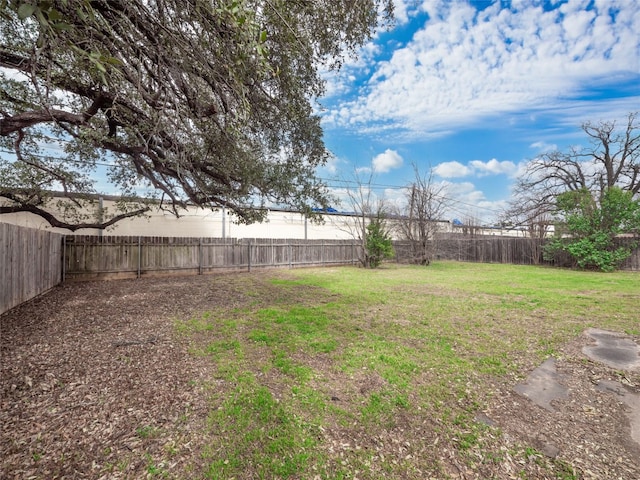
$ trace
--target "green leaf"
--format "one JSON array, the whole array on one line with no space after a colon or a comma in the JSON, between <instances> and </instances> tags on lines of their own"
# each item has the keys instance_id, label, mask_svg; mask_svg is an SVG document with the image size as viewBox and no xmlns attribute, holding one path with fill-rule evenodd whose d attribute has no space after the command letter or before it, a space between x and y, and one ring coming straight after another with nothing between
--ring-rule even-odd
<instances>
[{"instance_id":1,"label":"green leaf","mask_svg":"<svg viewBox=\"0 0 640 480\"><path fill-rule=\"evenodd\" d=\"M71 31L73 27L70 25L66 23L62 22L58 22L53 24L52 25L52 26L56 31L61 32L66 32Z\"/></svg>"},{"instance_id":2,"label":"green leaf","mask_svg":"<svg viewBox=\"0 0 640 480\"><path fill-rule=\"evenodd\" d=\"M20 20L23 20L31 16L35 11L37 7L34 5L26 3L24 3L19 6L17 13Z\"/></svg>"},{"instance_id":3,"label":"green leaf","mask_svg":"<svg viewBox=\"0 0 640 480\"><path fill-rule=\"evenodd\" d=\"M107 63L111 65L118 66L122 65L122 61L117 58L109 56L110 57L104 57L102 58L103 62Z\"/></svg>"},{"instance_id":4,"label":"green leaf","mask_svg":"<svg viewBox=\"0 0 640 480\"><path fill-rule=\"evenodd\" d=\"M37 19L41 26L46 27L48 27L50 23L49 22L48 20L45 16L43 12L40 8L35 8L34 13Z\"/></svg>"},{"instance_id":5,"label":"green leaf","mask_svg":"<svg viewBox=\"0 0 640 480\"><path fill-rule=\"evenodd\" d=\"M57 22L62 19L62 15L57 10L53 9L51 9L48 13L48 19L53 22Z\"/></svg>"}]
</instances>

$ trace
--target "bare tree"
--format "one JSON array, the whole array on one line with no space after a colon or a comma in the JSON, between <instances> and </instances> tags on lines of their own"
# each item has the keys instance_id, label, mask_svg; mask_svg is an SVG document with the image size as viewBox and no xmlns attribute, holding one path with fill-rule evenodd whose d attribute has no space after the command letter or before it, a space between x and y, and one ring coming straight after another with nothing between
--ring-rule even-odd
<instances>
[{"instance_id":1,"label":"bare tree","mask_svg":"<svg viewBox=\"0 0 640 480\"><path fill-rule=\"evenodd\" d=\"M429 265L434 255L437 245L437 237L440 227L439 221L445 213L447 202L444 194L445 186L434 183L432 171L425 175L421 174L418 167L414 163L413 167L415 177L413 182L405 188L405 205L395 208L394 226L400 238L409 242L410 254L410 262L422 265Z\"/></svg>"},{"instance_id":2,"label":"bare tree","mask_svg":"<svg viewBox=\"0 0 640 480\"><path fill-rule=\"evenodd\" d=\"M463 218L461 229L461 233L466 236L476 236L482 234L482 228L480 220L476 216L468 215Z\"/></svg>"},{"instance_id":3,"label":"bare tree","mask_svg":"<svg viewBox=\"0 0 640 480\"><path fill-rule=\"evenodd\" d=\"M640 192L640 125L637 113L630 113L627 118L626 125L620 129L615 121L595 123L588 122L582 125L582 129L589 138L589 146L584 148L571 147L568 152L555 151L544 154L528 163L524 173L516 183L512 203L502 218L534 230L537 235L546 234L546 230L540 230L544 222L551 218L555 210L557 196L565 192L586 190L592 193L596 202L600 201L608 188L615 186L630 192L635 196Z\"/></svg>"},{"instance_id":4,"label":"bare tree","mask_svg":"<svg viewBox=\"0 0 640 480\"><path fill-rule=\"evenodd\" d=\"M554 218L552 213L554 208L554 205L539 205L533 191L532 190L533 198L529 198L527 193L523 192L519 198L518 202L513 201L508 211L502 213L501 220L501 224L507 224L524 232L528 240L530 255L531 260L533 264L539 264L542 258L543 250L543 240L553 233Z\"/></svg>"},{"instance_id":5,"label":"bare tree","mask_svg":"<svg viewBox=\"0 0 640 480\"><path fill-rule=\"evenodd\" d=\"M553 151L542 155L528 164L524 174L517 182L510 207L503 215L503 221L508 220L527 228L531 241L531 254L534 262L540 261L542 250L547 255L570 252L571 257L583 259L587 251L590 258L594 258L595 252L603 252L602 257L611 258L615 249L613 238L620 232L628 233L624 228L625 222L618 224L604 221L609 217L618 218L621 205L632 207L640 191L640 126L637 113L629 113L624 127L619 128L615 121L583 124L582 128L589 140L589 146L584 148L571 147L568 152ZM550 225L554 224L555 229L562 227L564 231L567 224L575 226L577 217L582 222L566 240L559 235L544 247L541 242L550 232ZM624 202L611 202L612 198L623 198Z\"/></svg>"}]
</instances>

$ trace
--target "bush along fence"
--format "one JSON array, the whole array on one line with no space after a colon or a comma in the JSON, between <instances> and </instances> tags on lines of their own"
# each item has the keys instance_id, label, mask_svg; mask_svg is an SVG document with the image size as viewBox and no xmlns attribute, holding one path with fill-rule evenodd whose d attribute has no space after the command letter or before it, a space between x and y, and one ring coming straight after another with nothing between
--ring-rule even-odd
<instances>
[{"instance_id":1,"label":"bush along fence","mask_svg":"<svg viewBox=\"0 0 640 480\"><path fill-rule=\"evenodd\" d=\"M358 244L351 240L324 240L235 239L167 237L88 236L66 236L64 245L65 251L62 277L66 280L79 280L95 278L113 278L136 277L154 274L200 274L224 270L233 271L272 267L291 268L305 266L350 265L358 262Z\"/></svg>"}]
</instances>

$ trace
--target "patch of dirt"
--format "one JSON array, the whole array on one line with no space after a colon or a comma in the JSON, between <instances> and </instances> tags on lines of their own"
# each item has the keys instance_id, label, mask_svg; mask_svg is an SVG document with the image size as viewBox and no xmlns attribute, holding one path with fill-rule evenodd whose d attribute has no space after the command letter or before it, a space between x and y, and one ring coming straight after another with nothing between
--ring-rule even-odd
<instances>
[{"instance_id":1,"label":"patch of dirt","mask_svg":"<svg viewBox=\"0 0 640 480\"><path fill-rule=\"evenodd\" d=\"M198 478L208 409L208 388L216 388L210 360L189 354L187 341L175 333L175 322L210 311L229 311L262 303L313 298L313 292L275 286L262 279L263 273L212 275L66 284L9 312L0 318L0 479L53 478L79 479L150 478L156 475L181 478ZM443 440L441 421L425 412L423 420L397 418L393 427L374 437L362 427L340 429L338 425L324 435L329 449L339 457L341 451L364 449L405 464L412 478L425 478L420 471L412 470L412 458L437 455L447 478L518 478L525 471L528 478L545 478L544 462L563 459L576 467L576 478L640 478L640 447L631 441L625 406L615 395L595 388L599 380L616 380L636 392L640 389L640 373L621 373L586 359L581 350L588 340L581 337L564 348L555 365L570 393L567 399L553 402L555 413L542 409L512 390L519 378L503 378L490 387L494 395L480 418L500 430L501 434L485 433L485 446L503 454L494 462L472 469L468 460L463 461L456 446ZM319 355L315 360L330 386L331 401L340 404L364 401L369 391L384 382L375 372L360 372L352 383L342 388L325 358ZM522 446L535 448L525 466L513 452Z\"/></svg>"},{"instance_id":2,"label":"patch of dirt","mask_svg":"<svg viewBox=\"0 0 640 480\"><path fill-rule=\"evenodd\" d=\"M210 380L208 362L187 353L186 346L175 333L174 322L210 309L239 307L251 301L236 284L242 277L227 275L225 281L212 282L212 277L179 277L66 284L12 310L0 318L0 452L0 479L53 478L144 478L147 474L185 472L198 460L199 448L197 431L203 427L207 412L207 396L201 386Z\"/></svg>"}]
</instances>

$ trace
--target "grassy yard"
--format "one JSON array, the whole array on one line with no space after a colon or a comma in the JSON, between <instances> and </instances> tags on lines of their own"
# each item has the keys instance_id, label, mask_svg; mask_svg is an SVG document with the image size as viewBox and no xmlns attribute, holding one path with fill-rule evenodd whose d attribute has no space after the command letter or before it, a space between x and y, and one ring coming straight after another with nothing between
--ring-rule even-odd
<instances>
[{"instance_id":1,"label":"grassy yard","mask_svg":"<svg viewBox=\"0 0 640 480\"><path fill-rule=\"evenodd\" d=\"M548 458L516 438L505 438L499 427L489 427L477 418L502 391L510 389L549 356L562 356L562 349L590 326L640 335L637 305L640 299L640 275L629 273L606 274L520 266L452 263L444 262L425 267L386 266L376 271L354 268L312 269L264 272L263 277L247 277L238 284L251 302L240 307L220 305L187 319L176 320L175 333L189 342L191 355L206 358L215 373L202 385L210 404L202 454L205 471L192 473L212 479L247 478L361 479L406 478L534 478L534 473L549 478L582 478L570 458ZM511 465L510 477L503 470L507 462Z\"/></svg>"}]
</instances>

